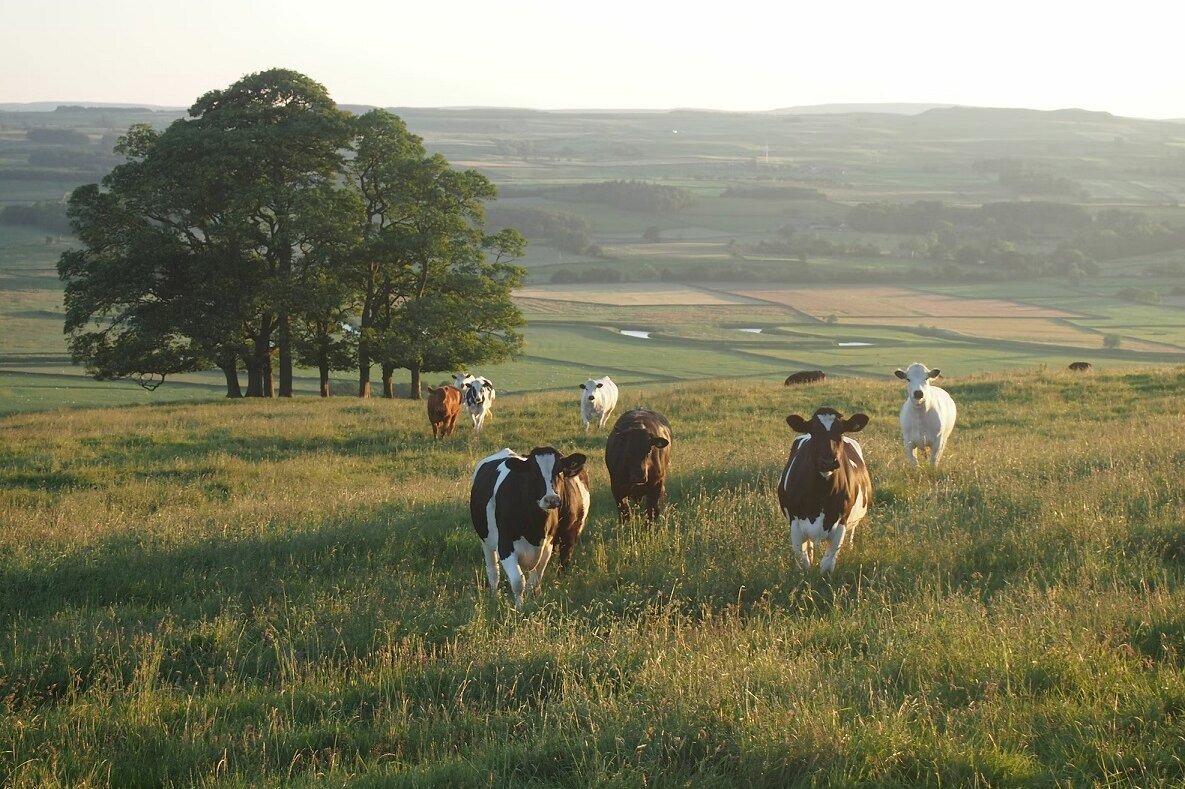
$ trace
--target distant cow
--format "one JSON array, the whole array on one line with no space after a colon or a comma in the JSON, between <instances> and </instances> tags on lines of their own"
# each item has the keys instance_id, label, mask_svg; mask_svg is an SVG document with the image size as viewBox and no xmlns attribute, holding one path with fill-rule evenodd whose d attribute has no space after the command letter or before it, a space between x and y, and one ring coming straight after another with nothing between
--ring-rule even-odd
<instances>
[{"instance_id":1,"label":"distant cow","mask_svg":"<svg viewBox=\"0 0 1185 789\"><path fill-rule=\"evenodd\" d=\"M1092 364L1085 361L1076 361L1068 364L1068 369L1078 372L1086 372L1092 370Z\"/></svg>"},{"instance_id":2,"label":"distant cow","mask_svg":"<svg viewBox=\"0 0 1185 789\"><path fill-rule=\"evenodd\" d=\"M825 381L826 377L825 373L820 370L810 370L806 371L800 371L793 373L785 379L784 385L789 386L791 385L812 383Z\"/></svg>"},{"instance_id":3,"label":"distant cow","mask_svg":"<svg viewBox=\"0 0 1185 789\"><path fill-rule=\"evenodd\" d=\"M670 460L670 447L672 436L669 423L664 415L649 409L641 408L626 412L617 420L606 442L605 458L611 484L612 493L622 521L630 519L630 500L639 501L643 496L646 500L646 515L652 520L658 517L665 494L665 482Z\"/></svg>"},{"instance_id":4,"label":"distant cow","mask_svg":"<svg viewBox=\"0 0 1185 789\"><path fill-rule=\"evenodd\" d=\"M562 570L568 566L587 520L590 499L585 455L577 453L565 456L552 447L534 448L526 458L507 448L485 458L477 464L471 481L470 512L473 525L482 542L489 588L496 596L500 577L499 562L504 569L517 607L521 607L525 593L538 588L553 551L557 552Z\"/></svg>"},{"instance_id":5,"label":"distant cow","mask_svg":"<svg viewBox=\"0 0 1185 789\"><path fill-rule=\"evenodd\" d=\"M790 526L792 548L799 565L804 571L810 568L814 549L824 542L829 543L826 554L819 563L823 574L831 574L847 534L852 532L867 512L872 500L872 486L859 443L845 434L862 430L870 420L865 414L856 414L846 419L834 409L825 407L817 410L809 420L797 415L787 416L786 423L799 434L795 439L777 488L779 505Z\"/></svg>"},{"instance_id":6,"label":"distant cow","mask_svg":"<svg viewBox=\"0 0 1185 789\"><path fill-rule=\"evenodd\" d=\"M460 411L461 399L461 393L453 386L446 385L439 387L428 386L427 410L428 418L432 427L434 439L438 439L450 436L455 427L455 423Z\"/></svg>"},{"instance_id":7,"label":"distant cow","mask_svg":"<svg viewBox=\"0 0 1185 789\"><path fill-rule=\"evenodd\" d=\"M592 420L597 419L598 427L603 429L616 405L618 398L618 387L608 375L595 379L589 379L583 384L579 386L582 391L580 398L582 422L587 435Z\"/></svg>"},{"instance_id":8,"label":"distant cow","mask_svg":"<svg viewBox=\"0 0 1185 789\"><path fill-rule=\"evenodd\" d=\"M918 466L915 448L923 453L930 448L930 464L936 468L944 452L956 421L957 411L954 401L945 390L929 382L941 374L939 369L930 369L920 363L913 363L905 370L897 369L894 375L906 381L907 394L900 412L900 423L903 436L905 455L911 466Z\"/></svg>"},{"instance_id":9,"label":"distant cow","mask_svg":"<svg viewBox=\"0 0 1185 789\"><path fill-rule=\"evenodd\" d=\"M496 393L494 386L489 379L465 372L454 374L454 386L461 391L462 401L472 420L474 433L480 432L490 412Z\"/></svg>"}]
</instances>

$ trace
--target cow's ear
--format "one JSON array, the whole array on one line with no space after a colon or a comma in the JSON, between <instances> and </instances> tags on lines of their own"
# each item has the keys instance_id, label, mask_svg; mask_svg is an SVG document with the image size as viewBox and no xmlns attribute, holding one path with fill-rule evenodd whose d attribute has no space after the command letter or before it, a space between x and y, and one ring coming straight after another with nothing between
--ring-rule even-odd
<instances>
[{"instance_id":1,"label":"cow's ear","mask_svg":"<svg viewBox=\"0 0 1185 789\"><path fill-rule=\"evenodd\" d=\"M528 460L520 458L507 458L505 462L508 468L512 471L518 473L522 473L528 471L531 463Z\"/></svg>"},{"instance_id":2,"label":"cow's ear","mask_svg":"<svg viewBox=\"0 0 1185 789\"><path fill-rule=\"evenodd\" d=\"M902 369L897 369L895 372L896 377L903 379L907 378L906 374Z\"/></svg>"},{"instance_id":3,"label":"cow's ear","mask_svg":"<svg viewBox=\"0 0 1185 789\"><path fill-rule=\"evenodd\" d=\"M802 416L795 414L787 417L786 422L792 429L800 433L810 433L809 423Z\"/></svg>"},{"instance_id":4,"label":"cow's ear","mask_svg":"<svg viewBox=\"0 0 1185 789\"><path fill-rule=\"evenodd\" d=\"M493 389L494 387L493 383L487 379L483 381L482 386L484 388Z\"/></svg>"},{"instance_id":5,"label":"cow's ear","mask_svg":"<svg viewBox=\"0 0 1185 789\"><path fill-rule=\"evenodd\" d=\"M650 442L651 446L659 448L664 448L669 446L669 440L663 437L659 436L652 436Z\"/></svg>"},{"instance_id":6,"label":"cow's ear","mask_svg":"<svg viewBox=\"0 0 1185 789\"><path fill-rule=\"evenodd\" d=\"M585 384L579 384L578 387L579 388L583 390L585 389Z\"/></svg>"},{"instance_id":7,"label":"cow's ear","mask_svg":"<svg viewBox=\"0 0 1185 789\"><path fill-rule=\"evenodd\" d=\"M598 389L603 387L603 383L598 382L596 386Z\"/></svg>"},{"instance_id":8,"label":"cow's ear","mask_svg":"<svg viewBox=\"0 0 1185 789\"><path fill-rule=\"evenodd\" d=\"M928 374L928 378L932 379L937 377L941 374L939 369L931 369Z\"/></svg>"},{"instance_id":9,"label":"cow's ear","mask_svg":"<svg viewBox=\"0 0 1185 789\"><path fill-rule=\"evenodd\" d=\"M844 432L859 432L869 423L869 416L865 414L859 413L853 415L844 421Z\"/></svg>"},{"instance_id":10,"label":"cow's ear","mask_svg":"<svg viewBox=\"0 0 1185 789\"><path fill-rule=\"evenodd\" d=\"M568 476L573 476L579 473L584 466L587 460L587 456L581 453L574 453L564 458L562 462L562 469L564 474Z\"/></svg>"}]
</instances>

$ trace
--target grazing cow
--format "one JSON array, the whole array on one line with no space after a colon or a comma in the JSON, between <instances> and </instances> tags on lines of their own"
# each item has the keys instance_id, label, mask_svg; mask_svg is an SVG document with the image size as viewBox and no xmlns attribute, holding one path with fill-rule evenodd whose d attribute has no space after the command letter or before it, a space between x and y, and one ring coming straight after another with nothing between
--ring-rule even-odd
<instances>
[{"instance_id":1,"label":"grazing cow","mask_svg":"<svg viewBox=\"0 0 1185 789\"><path fill-rule=\"evenodd\" d=\"M856 414L846 419L834 409L825 407L817 410L809 420L797 415L787 416L786 423L800 435L794 439L788 459L777 488L779 505L790 526L792 548L799 564L804 571L811 567L813 550L826 540L829 544L826 554L820 562L820 570L825 574L831 573L847 535L854 530L869 508L872 498L872 486L859 442L843 434L861 431L869 421L868 415Z\"/></svg>"},{"instance_id":2,"label":"grazing cow","mask_svg":"<svg viewBox=\"0 0 1185 789\"><path fill-rule=\"evenodd\" d=\"M526 458L506 448L485 458L476 466L471 483L470 510L473 525L482 542L489 588L496 596L499 582L499 561L504 569L517 607L521 607L524 594L539 587L553 550L557 552L562 570L568 566L587 519L590 500L585 455L577 453L565 456L552 447L534 448Z\"/></svg>"},{"instance_id":3,"label":"grazing cow","mask_svg":"<svg viewBox=\"0 0 1185 789\"><path fill-rule=\"evenodd\" d=\"M629 500L638 501L644 496L646 500L646 514L651 521L657 518L665 495L665 480L670 461L670 446L672 439L669 423L665 416L652 410L641 408L626 412L617 420L606 442L605 458L611 484L611 488L622 522L630 518Z\"/></svg>"},{"instance_id":4,"label":"grazing cow","mask_svg":"<svg viewBox=\"0 0 1185 789\"><path fill-rule=\"evenodd\" d=\"M461 393L454 387L446 384L440 387L428 386L427 412L432 428L434 439L444 438L451 435L455 427L455 423L460 411Z\"/></svg>"},{"instance_id":5,"label":"grazing cow","mask_svg":"<svg viewBox=\"0 0 1185 789\"><path fill-rule=\"evenodd\" d=\"M1077 372L1086 372L1092 370L1092 364L1085 361L1076 361L1068 364L1068 369Z\"/></svg>"},{"instance_id":6,"label":"grazing cow","mask_svg":"<svg viewBox=\"0 0 1185 789\"><path fill-rule=\"evenodd\" d=\"M480 432L490 412L496 393L494 386L490 380L481 376L474 376L468 373L459 373L455 375L454 384L461 392L464 405L472 420L474 433Z\"/></svg>"},{"instance_id":7,"label":"grazing cow","mask_svg":"<svg viewBox=\"0 0 1185 789\"><path fill-rule=\"evenodd\" d=\"M589 430L590 424L595 418L598 422L598 427L603 429L616 405L618 398L618 387L608 375L595 379L589 379L580 386L582 393L580 397L582 421L586 435Z\"/></svg>"},{"instance_id":8,"label":"grazing cow","mask_svg":"<svg viewBox=\"0 0 1185 789\"><path fill-rule=\"evenodd\" d=\"M932 370L920 363L913 363L905 370L897 369L894 374L907 382L907 395L900 412L900 420L906 457L911 466L918 466L915 448L924 452L930 448L930 464L936 468L946 447L957 417L957 411L954 401L945 390L930 383L931 379L936 378L941 372L937 369Z\"/></svg>"},{"instance_id":9,"label":"grazing cow","mask_svg":"<svg viewBox=\"0 0 1185 789\"><path fill-rule=\"evenodd\" d=\"M793 373L785 379L784 385L788 386L793 385L821 382L825 380L826 376L824 372L820 370L811 370L807 371L800 371Z\"/></svg>"}]
</instances>

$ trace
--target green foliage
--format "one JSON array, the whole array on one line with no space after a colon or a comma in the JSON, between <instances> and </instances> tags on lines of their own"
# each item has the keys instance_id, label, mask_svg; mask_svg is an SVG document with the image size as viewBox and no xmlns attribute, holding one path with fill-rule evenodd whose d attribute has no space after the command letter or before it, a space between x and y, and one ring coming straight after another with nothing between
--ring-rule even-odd
<instances>
[{"instance_id":1,"label":"green foliage","mask_svg":"<svg viewBox=\"0 0 1185 789\"><path fill-rule=\"evenodd\" d=\"M938 472L908 468L899 453L897 384L846 379L805 391L738 383L623 389L623 397L667 413L676 434L669 507L658 523L617 523L604 469L591 463L592 518L569 573L550 572L522 612L486 595L477 538L468 524L467 483L474 463L490 451L549 443L597 457L604 435L584 436L570 394L499 397L494 420L480 438L432 442L421 404L380 401L225 402L6 417L0 469L0 620L4 622L0 770L13 785L271 784L640 786L1175 785L1185 780L1179 758L1180 713L1185 706L1185 558L1179 526L1180 419L1131 420L1131 413L1172 414L1185 379L1180 367L1083 376L1034 370L945 380L961 409L951 448ZM873 415L860 437L874 477L874 506L829 580L796 569L773 493L791 437L782 419L824 403Z\"/></svg>"}]
</instances>

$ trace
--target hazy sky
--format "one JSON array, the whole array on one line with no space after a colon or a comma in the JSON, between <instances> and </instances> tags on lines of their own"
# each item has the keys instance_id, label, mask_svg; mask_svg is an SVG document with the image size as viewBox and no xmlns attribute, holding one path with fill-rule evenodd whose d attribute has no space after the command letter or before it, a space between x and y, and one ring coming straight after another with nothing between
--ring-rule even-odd
<instances>
[{"instance_id":1,"label":"hazy sky","mask_svg":"<svg viewBox=\"0 0 1185 789\"><path fill-rule=\"evenodd\" d=\"M275 67L295 68L325 85L337 102L389 106L511 106L547 109L577 108L765 110L798 105L859 102L918 102L1043 109L1075 107L1149 118L1185 118L1185 56L1181 49L1180 0L1097 3L1055 0L846 0L731 0L717 3L602 0L584 3L561 0L360 0L335 3L309 0L0 0L0 102L93 101L187 106L208 90L225 87L245 74Z\"/></svg>"}]
</instances>

